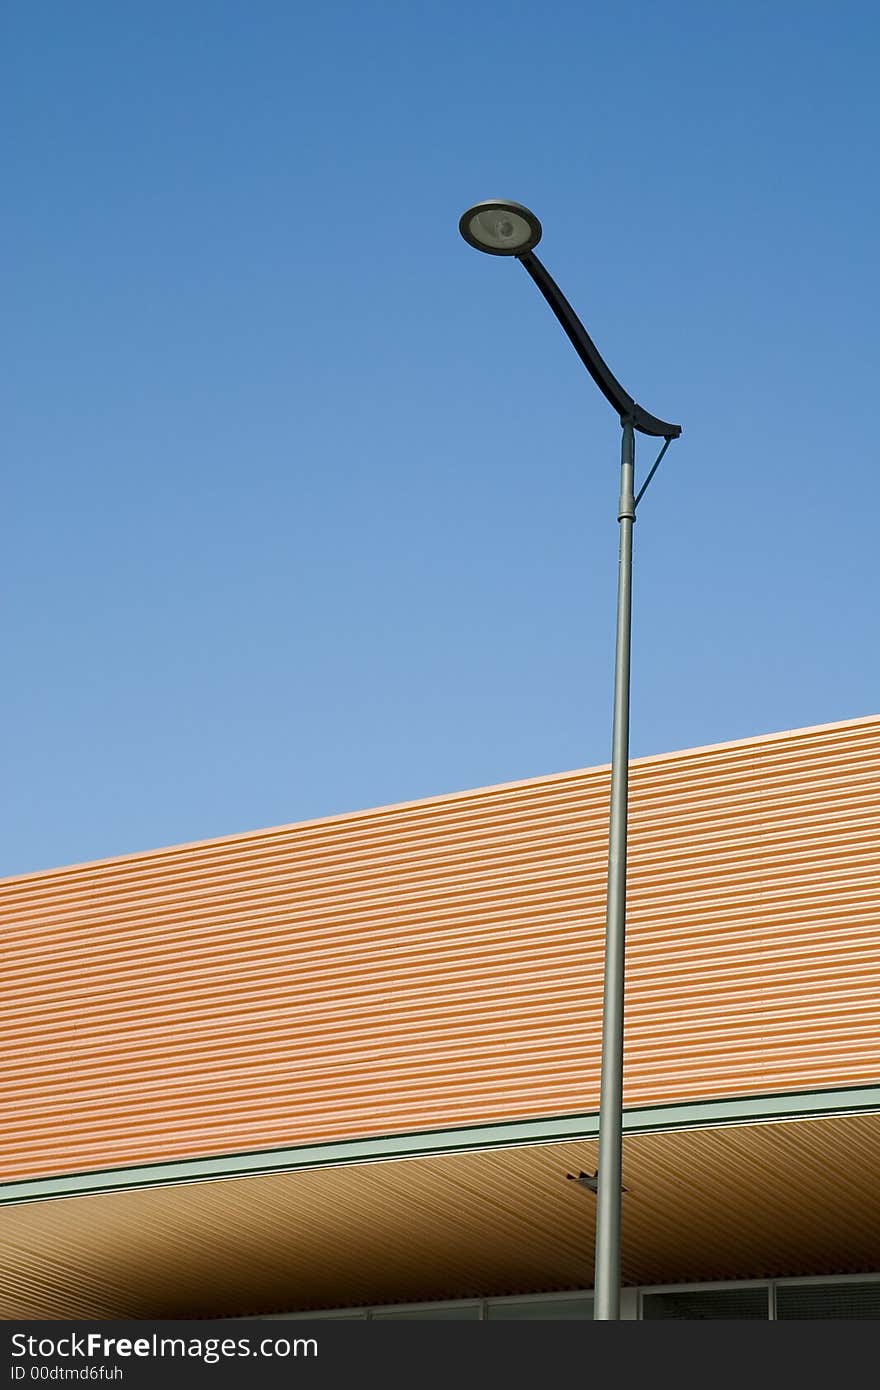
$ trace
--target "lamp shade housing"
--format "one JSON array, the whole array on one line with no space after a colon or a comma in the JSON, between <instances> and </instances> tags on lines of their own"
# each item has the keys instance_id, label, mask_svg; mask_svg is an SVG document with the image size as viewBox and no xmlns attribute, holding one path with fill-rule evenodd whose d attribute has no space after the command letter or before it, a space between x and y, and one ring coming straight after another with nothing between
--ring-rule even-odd
<instances>
[{"instance_id":1,"label":"lamp shade housing","mask_svg":"<svg viewBox=\"0 0 880 1390\"><path fill-rule=\"evenodd\" d=\"M460 219L459 228L462 236L469 245L488 254L507 256L521 256L531 251L541 238L542 230L539 220L529 209L515 202L504 200L489 200L477 204L467 210Z\"/></svg>"}]
</instances>

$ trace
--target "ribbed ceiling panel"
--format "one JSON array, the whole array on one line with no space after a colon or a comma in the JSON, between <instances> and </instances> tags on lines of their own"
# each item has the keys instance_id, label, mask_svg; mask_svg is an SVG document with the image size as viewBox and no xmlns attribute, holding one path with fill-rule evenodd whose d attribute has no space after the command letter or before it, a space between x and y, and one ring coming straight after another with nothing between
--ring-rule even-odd
<instances>
[{"instance_id":1,"label":"ribbed ceiling panel","mask_svg":"<svg viewBox=\"0 0 880 1390\"><path fill-rule=\"evenodd\" d=\"M609 771L601 768L15 879L0 883L4 993L0 1175L7 1179L354 1137L597 1109ZM880 717L632 763L625 1080L628 1105L880 1082Z\"/></svg>"},{"instance_id":2,"label":"ribbed ceiling panel","mask_svg":"<svg viewBox=\"0 0 880 1390\"><path fill-rule=\"evenodd\" d=\"M596 1198L565 1175L596 1169L597 1144L586 1141L354 1165L24 1204L2 1210L4 1260L0 1264L0 1318L188 1318L271 1313L285 1310L591 1287L593 1279ZM622 1269L626 1284L640 1284L862 1272L880 1269L880 1114L627 1136L623 1142Z\"/></svg>"}]
</instances>

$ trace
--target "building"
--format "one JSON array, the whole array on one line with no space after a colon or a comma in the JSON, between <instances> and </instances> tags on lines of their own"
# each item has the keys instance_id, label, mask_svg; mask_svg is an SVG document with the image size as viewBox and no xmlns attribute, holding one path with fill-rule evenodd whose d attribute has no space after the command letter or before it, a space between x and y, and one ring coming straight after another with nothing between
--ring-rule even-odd
<instances>
[{"instance_id":1,"label":"building","mask_svg":"<svg viewBox=\"0 0 880 1390\"><path fill-rule=\"evenodd\" d=\"M5 1319L283 1315L491 1317L590 1316L595 1196L577 1177L595 1173L609 769L601 767L6 880L0 886L4 952L0 1313ZM623 1259L628 1317L880 1317L880 715L633 761L632 765L626 1010Z\"/></svg>"}]
</instances>

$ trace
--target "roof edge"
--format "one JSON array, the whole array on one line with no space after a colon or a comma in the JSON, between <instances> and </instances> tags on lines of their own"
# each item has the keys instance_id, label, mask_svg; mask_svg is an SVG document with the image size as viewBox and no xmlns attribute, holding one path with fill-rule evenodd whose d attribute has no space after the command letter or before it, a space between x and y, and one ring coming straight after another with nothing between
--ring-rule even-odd
<instances>
[{"instance_id":1,"label":"roof edge","mask_svg":"<svg viewBox=\"0 0 880 1390\"><path fill-rule=\"evenodd\" d=\"M0 1206L165 1186L269 1175L273 1173L443 1156L447 1154L583 1140L598 1141L599 1112L589 1111L439 1130L409 1131L275 1149L227 1153L0 1182ZM851 1114L880 1114L880 1084L823 1090L752 1094L624 1108L623 1137L685 1129L700 1130L737 1125L783 1123L828 1119Z\"/></svg>"}]
</instances>

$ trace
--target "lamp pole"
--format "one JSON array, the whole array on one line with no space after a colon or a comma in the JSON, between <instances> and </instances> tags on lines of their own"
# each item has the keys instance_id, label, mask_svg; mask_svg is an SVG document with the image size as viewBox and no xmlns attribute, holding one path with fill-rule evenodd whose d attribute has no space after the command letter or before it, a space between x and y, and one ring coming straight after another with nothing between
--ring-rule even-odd
<instances>
[{"instance_id":1,"label":"lamp pole","mask_svg":"<svg viewBox=\"0 0 880 1390\"><path fill-rule=\"evenodd\" d=\"M620 1259L621 1227L623 1063L623 1032L628 786L633 523L635 519L634 476L634 427L630 417L622 419L620 496L618 501L619 559L613 713L609 842L604 969L594 1300L594 1319L619 1320L621 1274Z\"/></svg>"},{"instance_id":2,"label":"lamp pole","mask_svg":"<svg viewBox=\"0 0 880 1390\"><path fill-rule=\"evenodd\" d=\"M594 1296L594 1320L620 1320L621 1220L626 886L633 532L636 508L671 441L681 434L681 426L657 419L637 404L612 374L573 309L533 251L543 232L537 217L522 205L505 200L490 200L473 206L460 218L459 231L471 247L495 255L514 256L522 264L540 290L592 378L617 413L622 427L620 492L618 504L619 558L613 712L608 869L605 930ZM666 441L639 492L635 494L635 431Z\"/></svg>"}]
</instances>

